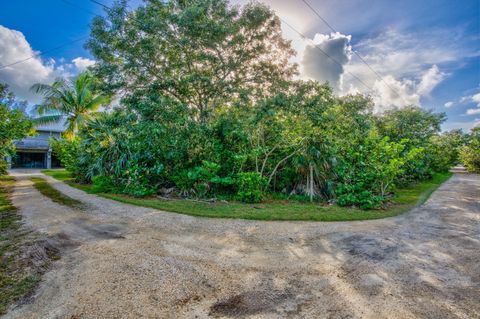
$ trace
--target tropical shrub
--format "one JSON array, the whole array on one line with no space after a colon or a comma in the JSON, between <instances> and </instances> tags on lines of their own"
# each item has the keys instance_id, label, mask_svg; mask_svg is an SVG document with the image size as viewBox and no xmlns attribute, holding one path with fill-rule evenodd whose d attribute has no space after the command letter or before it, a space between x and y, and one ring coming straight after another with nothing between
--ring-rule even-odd
<instances>
[{"instance_id":1,"label":"tropical shrub","mask_svg":"<svg viewBox=\"0 0 480 319\"><path fill-rule=\"evenodd\" d=\"M447 172L452 167L460 162L460 150L467 142L468 136L461 131L463 130L454 130L433 136L432 136L427 147L428 152L432 155L431 165L433 170L437 172Z\"/></svg>"},{"instance_id":2,"label":"tropical shrub","mask_svg":"<svg viewBox=\"0 0 480 319\"><path fill-rule=\"evenodd\" d=\"M380 206L390 191L394 188L397 177L402 174L406 163L414 159L421 153L421 149L413 149L405 154L403 153L407 139L400 141L399 143L390 141L389 137L385 137L381 138L376 132L371 132L358 149L352 149L346 160L343 160L338 169L339 175L339 182L336 191L338 196L337 201L341 206L352 205L356 205L363 209L370 209Z\"/></svg>"},{"instance_id":3,"label":"tropical shrub","mask_svg":"<svg viewBox=\"0 0 480 319\"><path fill-rule=\"evenodd\" d=\"M162 163L156 163L151 166L146 166L142 165L142 160L134 159L127 162L126 166L128 167L116 181L121 188L121 192L130 195L138 197L148 196L154 194L158 189L160 177L162 174L164 167Z\"/></svg>"},{"instance_id":4,"label":"tropical shrub","mask_svg":"<svg viewBox=\"0 0 480 319\"><path fill-rule=\"evenodd\" d=\"M431 178L435 170L434 163L436 154L432 153L432 149L430 148L431 138L439 134L441 125L445 120L447 116L443 113L435 113L430 110L425 110L420 107L414 106L410 106L399 109L389 110L376 118L376 122L380 135L385 136L389 136L395 143L405 139L409 141L405 145L404 152L406 153L414 149L422 148L423 152L416 157L415 161L411 161L407 162L402 175L399 178L399 182L404 185L417 181Z\"/></svg>"},{"instance_id":5,"label":"tropical shrub","mask_svg":"<svg viewBox=\"0 0 480 319\"><path fill-rule=\"evenodd\" d=\"M77 137L72 139L50 138L50 145L54 154L55 154L60 161L63 167L64 167L70 172L77 182L85 182L85 167L80 165L79 157L80 145L80 139Z\"/></svg>"},{"instance_id":6,"label":"tropical shrub","mask_svg":"<svg viewBox=\"0 0 480 319\"><path fill-rule=\"evenodd\" d=\"M244 172L238 174L235 182L237 189L237 199L243 202L250 203L256 203L261 201L264 195L263 190L267 183L267 179L263 176L256 172Z\"/></svg>"},{"instance_id":7,"label":"tropical shrub","mask_svg":"<svg viewBox=\"0 0 480 319\"><path fill-rule=\"evenodd\" d=\"M91 191L94 193L104 193L113 192L117 191L117 188L116 188L112 179L110 176L106 176L100 175L92 178L92 184Z\"/></svg>"},{"instance_id":8,"label":"tropical shrub","mask_svg":"<svg viewBox=\"0 0 480 319\"><path fill-rule=\"evenodd\" d=\"M7 85L0 83L0 175L6 174L7 164L6 166L5 157L14 155L15 151L14 140L23 138L34 133L31 120L23 113L21 109L16 108L18 101L16 101L15 96L8 89Z\"/></svg>"},{"instance_id":9,"label":"tropical shrub","mask_svg":"<svg viewBox=\"0 0 480 319\"><path fill-rule=\"evenodd\" d=\"M181 171L174 179L176 186L181 192L182 195L188 196L192 195L198 197L214 196L229 188L233 183L233 179L230 177L220 177L219 173L221 166L216 163L208 161L203 161L202 164L188 171Z\"/></svg>"},{"instance_id":10,"label":"tropical shrub","mask_svg":"<svg viewBox=\"0 0 480 319\"><path fill-rule=\"evenodd\" d=\"M471 131L467 145L463 146L460 150L459 156L461 161L467 170L471 172L480 173L480 127L474 127Z\"/></svg>"}]
</instances>

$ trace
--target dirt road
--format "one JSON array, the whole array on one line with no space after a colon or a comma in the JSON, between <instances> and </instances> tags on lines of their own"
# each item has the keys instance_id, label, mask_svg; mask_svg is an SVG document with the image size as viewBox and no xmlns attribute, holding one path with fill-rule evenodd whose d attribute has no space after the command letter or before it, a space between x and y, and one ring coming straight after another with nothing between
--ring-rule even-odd
<instances>
[{"instance_id":1,"label":"dirt road","mask_svg":"<svg viewBox=\"0 0 480 319\"><path fill-rule=\"evenodd\" d=\"M91 195L46 177L60 191L86 204L82 209L71 209L54 203L34 189L29 179L36 171L14 171L17 182L13 197L14 204L20 209L28 226L48 234L52 242L62 249L62 257L46 275L31 302L10 311L5 318L204 318L215 317L268 318L480 318L480 175L456 174L433 194L426 204L402 216L377 221L330 223L302 222L262 222L238 220L198 218L128 205Z\"/></svg>"}]
</instances>

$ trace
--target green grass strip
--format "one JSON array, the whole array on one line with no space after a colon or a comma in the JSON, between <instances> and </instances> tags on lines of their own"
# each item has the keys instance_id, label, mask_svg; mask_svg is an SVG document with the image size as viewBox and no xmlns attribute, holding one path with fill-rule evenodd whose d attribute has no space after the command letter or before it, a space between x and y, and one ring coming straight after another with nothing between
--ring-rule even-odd
<instances>
[{"instance_id":1,"label":"green grass strip","mask_svg":"<svg viewBox=\"0 0 480 319\"><path fill-rule=\"evenodd\" d=\"M124 203L195 216L204 217L249 219L254 220L283 220L326 221L347 221L377 219L395 216L407 212L416 206L425 202L437 187L450 178L451 173L438 173L430 180L421 182L404 189L398 189L391 203L387 208L367 211L349 207L342 207L335 205L324 205L317 203L309 203L281 200L274 200L258 204L247 204L236 202L224 203L220 202L210 203L181 199L168 200L155 198L136 198L119 194L108 194L102 193L97 195ZM63 170L45 170L44 173L67 183L88 193L92 193L90 185L74 183L69 173Z\"/></svg>"},{"instance_id":2,"label":"green grass strip","mask_svg":"<svg viewBox=\"0 0 480 319\"><path fill-rule=\"evenodd\" d=\"M16 262L16 256L20 255L20 249L25 244L24 239L25 233L19 230L21 223L21 218L16 209L12 204L10 197L14 183L14 178L10 176L0 176L0 315L4 314L10 304L22 298L31 292L35 287L38 282L38 278L30 274L29 271L19 267Z\"/></svg>"},{"instance_id":3,"label":"green grass strip","mask_svg":"<svg viewBox=\"0 0 480 319\"><path fill-rule=\"evenodd\" d=\"M34 186L40 193L49 198L53 201L60 204L67 206L73 207L77 207L81 205L81 202L65 195L54 188L43 178L37 178L35 177L30 179L34 182Z\"/></svg>"},{"instance_id":4,"label":"green grass strip","mask_svg":"<svg viewBox=\"0 0 480 319\"><path fill-rule=\"evenodd\" d=\"M10 193L14 183L14 178L10 176L0 176L0 212L9 211L14 210L15 208L12 204L9 197L9 193Z\"/></svg>"}]
</instances>

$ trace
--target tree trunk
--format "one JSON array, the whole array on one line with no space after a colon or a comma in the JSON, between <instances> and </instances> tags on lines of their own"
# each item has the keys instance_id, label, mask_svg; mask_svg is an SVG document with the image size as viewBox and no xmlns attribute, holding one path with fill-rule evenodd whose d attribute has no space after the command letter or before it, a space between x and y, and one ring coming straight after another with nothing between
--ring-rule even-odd
<instances>
[{"instance_id":1,"label":"tree trunk","mask_svg":"<svg viewBox=\"0 0 480 319\"><path fill-rule=\"evenodd\" d=\"M309 166L310 172L310 202L313 202L314 188L313 170L313 166L310 162Z\"/></svg>"}]
</instances>

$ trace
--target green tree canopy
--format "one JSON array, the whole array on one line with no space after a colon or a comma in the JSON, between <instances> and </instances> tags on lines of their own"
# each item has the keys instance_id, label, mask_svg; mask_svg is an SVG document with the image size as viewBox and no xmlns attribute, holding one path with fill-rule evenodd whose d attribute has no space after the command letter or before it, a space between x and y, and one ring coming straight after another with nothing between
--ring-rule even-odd
<instances>
[{"instance_id":1,"label":"green tree canopy","mask_svg":"<svg viewBox=\"0 0 480 319\"><path fill-rule=\"evenodd\" d=\"M289 42L282 38L280 21L271 9L259 3L250 3L242 8L230 6L226 0L175 0L171 1L149 0L135 11L127 11L126 1L122 1L109 11L106 18L98 17L93 20L91 38L87 45L97 60L95 71L104 81L106 88L112 91L121 91L130 101L129 105L133 107L140 101L151 95L162 95L187 105L196 111L194 117L205 119L213 108L236 99L251 99L255 97L271 95L296 73L296 65L289 63L289 59L294 53Z\"/></svg>"},{"instance_id":2,"label":"green tree canopy","mask_svg":"<svg viewBox=\"0 0 480 319\"><path fill-rule=\"evenodd\" d=\"M32 133L33 135L32 121L23 113L21 109L14 109L17 102L13 93L9 91L7 85L0 83L0 174L4 174L6 167L4 157L11 154L14 150L13 140L21 139Z\"/></svg>"},{"instance_id":3,"label":"green tree canopy","mask_svg":"<svg viewBox=\"0 0 480 319\"><path fill-rule=\"evenodd\" d=\"M459 156L463 164L467 170L471 172L480 173L480 127L478 126L473 128L468 136L468 140L465 146L461 148Z\"/></svg>"},{"instance_id":4,"label":"green tree canopy","mask_svg":"<svg viewBox=\"0 0 480 319\"><path fill-rule=\"evenodd\" d=\"M447 119L445 113L434 113L433 111L423 109L417 106L409 106L404 108L391 110L378 117L377 124L382 134L390 137L396 141L407 139L412 143L427 143L430 137L440 132L442 123Z\"/></svg>"}]
</instances>

